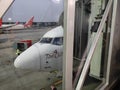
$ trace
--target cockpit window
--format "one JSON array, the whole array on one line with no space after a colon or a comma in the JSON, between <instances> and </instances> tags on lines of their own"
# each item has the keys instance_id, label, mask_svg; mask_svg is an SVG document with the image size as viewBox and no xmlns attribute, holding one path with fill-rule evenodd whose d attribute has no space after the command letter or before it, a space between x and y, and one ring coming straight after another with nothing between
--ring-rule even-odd
<instances>
[{"instance_id":1,"label":"cockpit window","mask_svg":"<svg viewBox=\"0 0 120 90\"><path fill-rule=\"evenodd\" d=\"M53 38L42 38L40 41L40 43L51 43Z\"/></svg>"},{"instance_id":2,"label":"cockpit window","mask_svg":"<svg viewBox=\"0 0 120 90\"><path fill-rule=\"evenodd\" d=\"M58 37L54 38L54 39L52 44L57 45L63 45L63 37Z\"/></svg>"}]
</instances>

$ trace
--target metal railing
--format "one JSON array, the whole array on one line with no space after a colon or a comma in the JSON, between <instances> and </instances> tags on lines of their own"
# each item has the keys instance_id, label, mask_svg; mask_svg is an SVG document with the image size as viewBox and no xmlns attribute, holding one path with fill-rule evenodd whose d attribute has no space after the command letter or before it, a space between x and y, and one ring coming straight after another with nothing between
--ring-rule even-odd
<instances>
[{"instance_id":1,"label":"metal railing","mask_svg":"<svg viewBox=\"0 0 120 90\"><path fill-rule=\"evenodd\" d=\"M109 0L106 8L101 21L99 26L95 37L93 41L89 52L84 66L80 77L77 85L76 90L81 90L84 82L85 80L85 78L87 74L90 64L91 60L95 50L97 44L100 37L100 35L102 31L106 20L108 15L113 2L113 0Z\"/></svg>"}]
</instances>

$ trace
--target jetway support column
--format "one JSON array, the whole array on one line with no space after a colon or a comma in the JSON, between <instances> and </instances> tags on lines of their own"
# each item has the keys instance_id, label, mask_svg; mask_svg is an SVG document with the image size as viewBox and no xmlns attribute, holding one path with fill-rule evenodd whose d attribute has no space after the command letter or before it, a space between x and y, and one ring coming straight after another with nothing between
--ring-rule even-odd
<instances>
[{"instance_id":1,"label":"jetway support column","mask_svg":"<svg viewBox=\"0 0 120 90\"><path fill-rule=\"evenodd\" d=\"M74 19L75 15L74 17L75 13L75 0L64 0L64 45L63 60L63 83L62 90L72 90L72 78L73 62L73 46L74 30Z\"/></svg>"}]
</instances>

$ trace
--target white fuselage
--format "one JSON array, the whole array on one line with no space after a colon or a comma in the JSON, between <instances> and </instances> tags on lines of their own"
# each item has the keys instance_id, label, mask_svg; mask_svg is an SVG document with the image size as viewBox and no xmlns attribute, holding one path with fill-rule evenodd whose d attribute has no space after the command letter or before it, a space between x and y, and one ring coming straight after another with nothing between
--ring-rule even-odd
<instances>
[{"instance_id":1,"label":"white fuselage","mask_svg":"<svg viewBox=\"0 0 120 90\"><path fill-rule=\"evenodd\" d=\"M11 30L20 29L24 29L25 28L23 24L17 24L19 25L15 25L11 27L5 29L7 30Z\"/></svg>"},{"instance_id":2,"label":"white fuselage","mask_svg":"<svg viewBox=\"0 0 120 90\"><path fill-rule=\"evenodd\" d=\"M27 69L39 70L44 71L61 70L62 68L62 64L63 48L63 30L62 26L58 26L60 27L55 28L48 32L42 37L40 41L34 44L29 48L19 55L16 59L14 63L14 65L16 68Z\"/></svg>"},{"instance_id":3,"label":"white fuselage","mask_svg":"<svg viewBox=\"0 0 120 90\"><path fill-rule=\"evenodd\" d=\"M8 28L14 26L16 24L5 24L1 26L0 25L0 29Z\"/></svg>"}]
</instances>

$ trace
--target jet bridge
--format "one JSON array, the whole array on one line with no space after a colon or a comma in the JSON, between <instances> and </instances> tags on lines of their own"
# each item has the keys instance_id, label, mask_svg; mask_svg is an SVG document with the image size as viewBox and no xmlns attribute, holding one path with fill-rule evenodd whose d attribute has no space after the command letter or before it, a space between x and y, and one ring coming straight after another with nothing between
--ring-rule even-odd
<instances>
[{"instance_id":1,"label":"jet bridge","mask_svg":"<svg viewBox=\"0 0 120 90\"><path fill-rule=\"evenodd\" d=\"M0 9L0 18L4 17L3 16L12 4L14 1L15 0L0 0L0 6L2 6Z\"/></svg>"},{"instance_id":2,"label":"jet bridge","mask_svg":"<svg viewBox=\"0 0 120 90\"><path fill-rule=\"evenodd\" d=\"M88 87L89 85L89 89L87 86L88 89L85 89L86 90L90 89L94 90L114 90L114 87L115 89L117 85L115 84L119 83L120 74L119 69L119 64L120 66L119 59L120 52L119 35L119 19L118 19L120 14L119 12L119 8L120 2L117 0L108 0L108 1L105 6L105 9L99 14L97 16L94 21L93 29L92 27L91 30L91 34L89 40L92 39L90 44L89 46L87 45L89 47L88 52L88 54L86 54L85 63L83 66L83 68L81 71L81 72L76 88L76 90L84 90L84 89L86 82L88 83L89 81ZM98 83L99 84L95 86L91 84L91 86L89 80L91 78L92 79L94 78L98 80L94 81ZM91 15L92 13L94 11L91 11ZM88 43L89 45L89 42ZM88 78L89 76L89 79ZM95 88L92 88L93 87Z\"/></svg>"},{"instance_id":3,"label":"jet bridge","mask_svg":"<svg viewBox=\"0 0 120 90\"><path fill-rule=\"evenodd\" d=\"M72 0L68 1L67 1L69 8L68 7L66 11L65 14L65 20L68 22L64 22L65 29L66 31L64 32L65 42L64 52L65 56L62 58L64 58L65 68L63 68L64 74L63 74L65 78L63 78L63 89L66 90L110 90L114 90L114 87L120 79L120 57L119 59L120 51L120 45L119 41L120 36L119 27L120 27L119 23L120 11L119 12L120 1L118 0L77 0L78 2L76 5ZM80 65L78 68L77 72L73 85L74 86L68 89L69 85L73 82L69 79L71 76L71 71L74 69L71 69L73 57L74 55L74 59L76 59L80 61ZM77 6L79 10L75 14L75 20L77 20L74 25L75 29L74 30L71 24L71 21L74 22L74 13L71 17L69 10L73 10L75 6ZM91 8L85 7L86 4L88 6L90 4ZM74 47L70 44L73 44L73 37L74 39ZM90 20L85 20L88 18L83 18L87 16ZM89 33L84 33L86 29L87 31ZM86 14L85 10L87 10L88 12L87 11L88 14ZM88 23L85 23L85 21L88 21ZM86 24L88 24L89 25L85 27ZM89 15L89 9L90 10L91 10ZM84 39L84 34L86 34L85 37ZM84 27L86 28L84 31ZM93 81L94 83L90 82ZM90 19L89 17L90 14ZM67 28L70 27L72 28ZM73 36L74 33L74 38ZM87 39L88 36L88 41Z\"/></svg>"}]
</instances>

